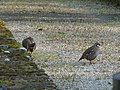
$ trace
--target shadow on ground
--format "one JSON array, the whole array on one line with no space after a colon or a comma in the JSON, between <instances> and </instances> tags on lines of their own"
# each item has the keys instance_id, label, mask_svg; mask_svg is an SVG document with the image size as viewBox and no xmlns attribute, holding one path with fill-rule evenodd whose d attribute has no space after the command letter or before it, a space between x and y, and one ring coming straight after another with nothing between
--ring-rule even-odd
<instances>
[{"instance_id":1,"label":"shadow on ground","mask_svg":"<svg viewBox=\"0 0 120 90\"><path fill-rule=\"evenodd\" d=\"M16 13L12 12L1 12L0 17L1 18L5 21L34 21L49 22L111 22L120 21L120 14L104 14L100 15L90 14L74 13L65 13L49 12L43 12L37 11L39 12L20 12Z\"/></svg>"}]
</instances>

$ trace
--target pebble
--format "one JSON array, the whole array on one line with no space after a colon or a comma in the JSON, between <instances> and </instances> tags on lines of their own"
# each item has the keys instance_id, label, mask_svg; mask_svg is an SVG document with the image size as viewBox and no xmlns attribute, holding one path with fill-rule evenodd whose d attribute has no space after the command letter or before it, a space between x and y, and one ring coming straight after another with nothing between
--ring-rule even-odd
<instances>
[{"instance_id":1,"label":"pebble","mask_svg":"<svg viewBox=\"0 0 120 90\"><path fill-rule=\"evenodd\" d=\"M0 85L0 90L7 90L7 86L4 85Z\"/></svg>"},{"instance_id":2,"label":"pebble","mask_svg":"<svg viewBox=\"0 0 120 90\"><path fill-rule=\"evenodd\" d=\"M17 50L15 49L17 48L11 48L7 50L11 53L12 53Z\"/></svg>"},{"instance_id":3,"label":"pebble","mask_svg":"<svg viewBox=\"0 0 120 90\"><path fill-rule=\"evenodd\" d=\"M6 59L3 61L8 62L11 60L9 58L4 58Z\"/></svg>"},{"instance_id":4,"label":"pebble","mask_svg":"<svg viewBox=\"0 0 120 90\"><path fill-rule=\"evenodd\" d=\"M21 47L16 50L20 53L25 53L26 51L26 49L22 47Z\"/></svg>"},{"instance_id":5,"label":"pebble","mask_svg":"<svg viewBox=\"0 0 120 90\"><path fill-rule=\"evenodd\" d=\"M8 56L4 55L0 55L0 58L6 58Z\"/></svg>"},{"instance_id":6,"label":"pebble","mask_svg":"<svg viewBox=\"0 0 120 90\"><path fill-rule=\"evenodd\" d=\"M42 31L44 29L40 28L39 27L38 31Z\"/></svg>"},{"instance_id":7,"label":"pebble","mask_svg":"<svg viewBox=\"0 0 120 90\"><path fill-rule=\"evenodd\" d=\"M34 60L28 55L24 56L30 61Z\"/></svg>"},{"instance_id":8,"label":"pebble","mask_svg":"<svg viewBox=\"0 0 120 90\"><path fill-rule=\"evenodd\" d=\"M3 51L5 52L3 53L10 54L10 51Z\"/></svg>"},{"instance_id":9,"label":"pebble","mask_svg":"<svg viewBox=\"0 0 120 90\"><path fill-rule=\"evenodd\" d=\"M27 51L26 50L26 48L22 47L20 47L19 50Z\"/></svg>"},{"instance_id":10,"label":"pebble","mask_svg":"<svg viewBox=\"0 0 120 90\"><path fill-rule=\"evenodd\" d=\"M0 45L0 50L6 50L10 47L8 45Z\"/></svg>"}]
</instances>

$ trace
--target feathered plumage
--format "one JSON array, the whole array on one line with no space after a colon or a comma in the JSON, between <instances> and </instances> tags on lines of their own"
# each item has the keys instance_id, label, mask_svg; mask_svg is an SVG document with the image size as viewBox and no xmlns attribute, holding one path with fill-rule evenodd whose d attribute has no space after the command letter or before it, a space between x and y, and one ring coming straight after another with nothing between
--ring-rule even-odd
<instances>
[{"instance_id":1,"label":"feathered plumage","mask_svg":"<svg viewBox=\"0 0 120 90\"><path fill-rule=\"evenodd\" d=\"M80 59L79 60L79 61L83 59L86 59L90 61L90 65L92 60L94 60L98 55L100 50L99 46L101 45L97 42L92 46L90 47L86 50L85 51L82 55Z\"/></svg>"},{"instance_id":2,"label":"feathered plumage","mask_svg":"<svg viewBox=\"0 0 120 90\"><path fill-rule=\"evenodd\" d=\"M26 48L28 52L29 51L32 53L36 48L36 44L33 39L32 37L29 37L25 39L22 41L22 46Z\"/></svg>"}]
</instances>

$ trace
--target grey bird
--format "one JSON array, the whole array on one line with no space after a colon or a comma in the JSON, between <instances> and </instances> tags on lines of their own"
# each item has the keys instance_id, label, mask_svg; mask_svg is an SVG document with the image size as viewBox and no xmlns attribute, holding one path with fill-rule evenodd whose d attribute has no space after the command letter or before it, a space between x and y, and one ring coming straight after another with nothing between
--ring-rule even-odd
<instances>
[{"instance_id":1,"label":"grey bird","mask_svg":"<svg viewBox=\"0 0 120 90\"><path fill-rule=\"evenodd\" d=\"M31 37L27 37L29 38L25 38L22 42L22 46L27 49L27 51L31 52L31 55L32 53L36 48L36 43L35 43L33 38Z\"/></svg>"},{"instance_id":2,"label":"grey bird","mask_svg":"<svg viewBox=\"0 0 120 90\"><path fill-rule=\"evenodd\" d=\"M90 47L86 50L85 51L82 55L80 59L79 60L79 61L83 59L86 59L90 61L90 65L91 63L91 61L95 59L98 55L100 51L100 43L96 42L93 46Z\"/></svg>"}]
</instances>

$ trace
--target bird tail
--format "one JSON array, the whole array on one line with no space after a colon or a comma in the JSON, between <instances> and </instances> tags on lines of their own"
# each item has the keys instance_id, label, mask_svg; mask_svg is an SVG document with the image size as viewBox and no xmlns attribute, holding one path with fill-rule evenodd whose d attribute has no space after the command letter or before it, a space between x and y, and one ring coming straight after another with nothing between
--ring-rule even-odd
<instances>
[{"instance_id":1,"label":"bird tail","mask_svg":"<svg viewBox=\"0 0 120 90\"><path fill-rule=\"evenodd\" d=\"M82 60L83 58L82 56L78 61Z\"/></svg>"}]
</instances>

